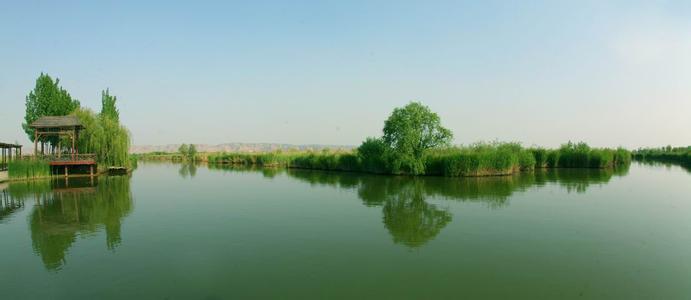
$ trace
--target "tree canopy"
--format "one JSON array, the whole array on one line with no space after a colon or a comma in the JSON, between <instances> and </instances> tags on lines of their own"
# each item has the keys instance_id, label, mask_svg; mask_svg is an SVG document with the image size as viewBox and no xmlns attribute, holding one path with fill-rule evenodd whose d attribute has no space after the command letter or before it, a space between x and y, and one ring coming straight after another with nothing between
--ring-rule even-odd
<instances>
[{"instance_id":1,"label":"tree canopy","mask_svg":"<svg viewBox=\"0 0 691 300\"><path fill-rule=\"evenodd\" d=\"M382 140L390 148L392 155L392 168L395 173L404 172L414 174L420 174L424 172L424 164L422 157L425 151L432 148L449 145L453 136L451 131L441 126L440 117L426 106L418 102L412 102L401 108L396 108L385 122Z\"/></svg>"},{"instance_id":2,"label":"tree canopy","mask_svg":"<svg viewBox=\"0 0 691 300\"><path fill-rule=\"evenodd\" d=\"M44 116L63 116L71 113L80 106L79 101L73 99L68 92L59 85L59 79L54 80L47 74L41 73L37 79L34 89L26 96L26 105L25 122L21 125L31 141L34 141L34 129L28 127L37 119ZM52 137L48 140L53 144L57 144L58 137Z\"/></svg>"},{"instance_id":3,"label":"tree canopy","mask_svg":"<svg viewBox=\"0 0 691 300\"><path fill-rule=\"evenodd\" d=\"M181 155L186 159L192 161L196 160L197 150L195 145L193 144L182 144L179 148L178 150Z\"/></svg>"},{"instance_id":4,"label":"tree canopy","mask_svg":"<svg viewBox=\"0 0 691 300\"><path fill-rule=\"evenodd\" d=\"M116 106L117 97L109 95L109 89L104 90L106 91L102 91L102 95L101 99L102 105L100 116L110 118L114 121L119 123L119 112Z\"/></svg>"},{"instance_id":5,"label":"tree canopy","mask_svg":"<svg viewBox=\"0 0 691 300\"><path fill-rule=\"evenodd\" d=\"M125 127L120 125L117 121L111 118L95 114L92 110L81 108L75 111L75 113L85 127L79 136L78 144L81 151L83 152L96 154L98 162L107 166L112 166L125 167L129 166L129 161L130 133Z\"/></svg>"},{"instance_id":6,"label":"tree canopy","mask_svg":"<svg viewBox=\"0 0 691 300\"><path fill-rule=\"evenodd\" d=\"M178 151L181 155L186 156L189 150L189 146L188 145L183 143L178 149Z\"/></svg>"}]
</instances>

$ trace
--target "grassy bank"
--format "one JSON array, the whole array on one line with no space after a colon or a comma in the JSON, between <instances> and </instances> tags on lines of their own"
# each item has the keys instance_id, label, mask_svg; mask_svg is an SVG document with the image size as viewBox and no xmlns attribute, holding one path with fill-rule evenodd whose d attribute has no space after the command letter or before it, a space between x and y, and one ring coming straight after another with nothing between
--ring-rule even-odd
<instances>
[{"instance_id":1,"label":"grassy bank","mask_svg":"<svg viewBox=\"0 0 691 300\"><path fill-rule=\"evenodd\" d=\"M666 162L678 164L685 166L691 166L691 146L687 147L676 147L666 146L668 147L656 148L640 149L633 152L634 159L639 160L646 160L653 161Z\"/></svg>"},{"instance_id":2,"label":"grassy bank","mask_svg":"<svg viewBox=\"0 0 691 300\"><path fill-rule=\"evenodd\" d=\"M538 168L575 168L608 169L629 165L631 160L631 153L624 149L592 148L583 143L568 143L557 149L525 148L517 143L480 143L468 146L427 150L423 157L424 171L421 175L462 177L508 175L523 171L528 171ZM370 150L360 148L353 151L284 152L244 153L200 153L195 160L216 164L228 164L267 167L277 167L322 170L360 172L383 174L410 174L396 169L395 163L397 158L393 154L381 153L374 156ZM136 155L141 160L183 160L179 154L165 153L154 153L145 155Z\"/></svg>"}]
</instances>

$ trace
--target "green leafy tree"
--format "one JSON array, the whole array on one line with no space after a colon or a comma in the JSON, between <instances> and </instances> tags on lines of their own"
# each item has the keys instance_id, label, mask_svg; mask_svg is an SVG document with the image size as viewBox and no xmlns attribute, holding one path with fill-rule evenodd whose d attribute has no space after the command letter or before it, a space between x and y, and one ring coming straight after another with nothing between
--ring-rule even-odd
<instances>
[{"instance_id":1,"label":"green leafy tree","mask_svg":"<svg viewBox=\"0 0 691 300\"><path fill-rule=\"evenodd\" d=\"M184 157L187 157L189 150L189 146L187 144L183 144L178 148L178 152Z\"/></svg>"},{"instance_id":2,"label":"green leafy tree","mask_svg":"<svg viewBox=\"0 0 691 300\"><path fill-rule=\"evenodd\" d=\"M197 150L195 145L190 143L187 155L188 160L192 161L196 160Z\"/></svg>"},{"instance_id":3,"label":"green leafy tree","mask_svg":"<svg viewBox=\"0 0 691 300\"><path fill-rule=\"evenodd\" d=\"M26 101L25 122L21 125L31 141L34 141L34 130L28 126L42 116L63 116L71 113L80 106L79 101L73 99L66 90L59 86L59 79L54 80L47 74L41 73L37 79L34 89L26 96ZM45 140L55 144L58 142L58 137L53 137Z\"/></svg>"},{"instance_id":4,"label":"green leafy tree","mask_svg":"<svg viewBox=\"0 0 691 300\"><path fill-rule=\"evenodd\" d=\"M116 106L117 97L109 95L109 89L104 90L106 91L102 91L102 108L100 114L101 117L105 117L110 118L115 121L119 123L119 112Z\"/></svg>"},{"instance_id":5,"label":"green leafy tree","mask_svg":"<svg viewBox=\"0 0 691 300\"><path fill-rule=\"evenodd\" d=\"M130 134L126 128L111 118L99 116L89 109L81 108L74 113L79 119L85 129L80 132L78 143L80 151L86 153L95 153L98 163L105 166L129 167L131 162L129 158Z\"/></svg>"},{"instance_id":6,"label":"green leafy tree","mask_svg":"<svg viewBox=\"0 0 691 300\"><path fill-rule=\"evenodd\" d=\"M412 102L402 108L396 108L387 120L385 121L383 141L390 149L392 154L391 163L391 168L394 173L401 173L420 174L424 173L424 166L423 155L427 149L449 145L453 136L451 131L441 126L440 118L437 114L432 112L428 107L418 102Z\"/></svg>"}]
</instances>

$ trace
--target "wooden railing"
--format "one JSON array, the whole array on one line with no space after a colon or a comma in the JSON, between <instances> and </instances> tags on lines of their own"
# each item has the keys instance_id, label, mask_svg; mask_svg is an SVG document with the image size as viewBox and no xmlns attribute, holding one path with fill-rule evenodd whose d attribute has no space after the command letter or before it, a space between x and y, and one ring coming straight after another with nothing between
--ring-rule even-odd
<instances>
[{"instance_id":1,"label":"wooden railing","mask_svg":"<svg viewBox=\"0 0 691 300\"><path fill-rule=\"evenodd\" d=\"M42 155L36 156L40 159L46 160L52 162L78 161L96 161L96 154L66 154L56 155L50 154L52 155Z\"/></svg>"}]
</instances>

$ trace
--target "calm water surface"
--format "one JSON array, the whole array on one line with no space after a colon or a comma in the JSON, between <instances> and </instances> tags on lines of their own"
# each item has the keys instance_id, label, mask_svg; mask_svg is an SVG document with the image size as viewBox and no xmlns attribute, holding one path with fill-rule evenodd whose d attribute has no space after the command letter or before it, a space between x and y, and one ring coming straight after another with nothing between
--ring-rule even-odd
<instances>
[{"instance_id":1,"label":"calm water surface","mask_svg":"<svg viewBox=\"0 0 691 300\"><path fill-rule=\"evenodd\" d=\"M0 295L2 299L143 299L352 298L396 299L407 298L514 298L691 299L691 172L678 167L634 164L630 169L611 172L588 170L561 170L506 177L480 178L409 178L292 170L223 168L151 163L141 164L131 177L103 177L98 179L24 183L0 186Z\"/></svg>"}]
</instances>

